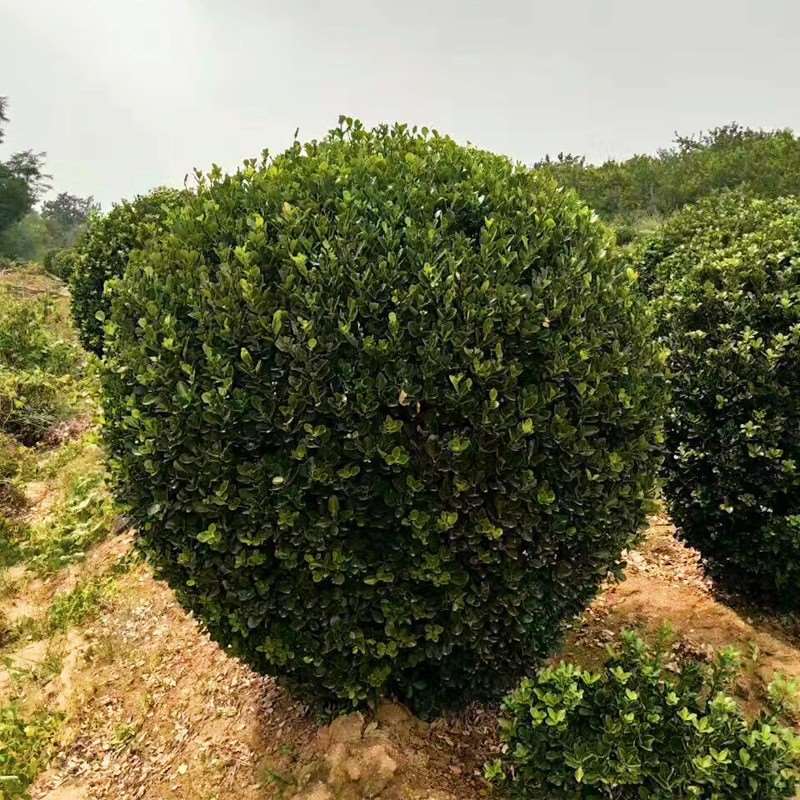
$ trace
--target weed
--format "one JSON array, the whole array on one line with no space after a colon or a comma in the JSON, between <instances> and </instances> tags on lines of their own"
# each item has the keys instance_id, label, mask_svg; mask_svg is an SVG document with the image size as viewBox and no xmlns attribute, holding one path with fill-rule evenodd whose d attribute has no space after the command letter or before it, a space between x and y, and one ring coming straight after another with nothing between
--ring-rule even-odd
<instances>
[{"instance_id":1,"label":"weed","mask_svg":"<svg viewBox=\"0 0 800 800\"><path fill-rule=\"evenodd\" d=\"M5 649L25 638L37 638L40 630L40 623L35 619L31 617L23 617L18 619L13 623L3 622L3 618L0 618L0 649Z\"/></svg>"},{"instance_id":2,"label":"weed","mask_svg":"<svg viewBox=\"0 0 800 800\"><path fill-rule=\"evenodd\" d=\"M277 791L277 795L281 800L285 797L287 792L295 786L295 780L290 776L288 777L272 769L268 764L262 764L260 768L261 777L259 783L265 787L272 787Z\"/></svg>"},{"instance_id":3,"label":"weed","mask_svg":"<svg viewBox=\"0 0 800 800\"><path fill-rule=\"evenodd\" d=\"M70 627L84 622L95 615L103 603L115 589L113 579L106 577L93 577L82 582L69 592L57 596L49 610L44 625L44 630L50 634L66 630Z\"/></svg>"},{"instance_id":4,"label":"weed","mask_svg":"<svg viewBox=\"0 0 800 800\"><path fill-rule=\"evenodd\" d=\"M42 712L29 717L24 717L16 704L0 707L0 800L15 800L27 797L27 789L40 771L44 768L51 752L53 741L61 720L60 716Z\"/></svg>"},{"instance_id":5,"label":"weed","mask_svg":"<svg viewBox=\"0 0 800 800\"><path fill-rule=\"evenodd\" d=\"M65 443L56 449L47 453L37 468L36 478L40 480L52 480L57 478L61 481L67 481L74 480L76 475L86 474L87 465L90 471L97 471L95 462L99 460L100 454L97 445L97 435L95 431L90 431L83 435Z\"/></svg>"},{"instance_id":6,"label":"weed","mask_svg":"<svg viewBox=\"0 0 800 800\"><path fill-rule=\"evenodd\" d=\"M51 515L55 520L48 519L32 528L28 542L23 546L23 554L32 569L40 574L50 573L83 558L87 550L106 536L112 526L114 515L113 504L106 490L102 473L77 479L64 503Z\"/></svg>"},{"instance_id":7,"label":"weed","mask_svg":"<svg viewBox=\"0 0 800 800\"><path fill-rule=\"evenodd\" d=\"M116 726L112 738L111 743L114 748L124 748L134 739L140 729L141 725L130 722L125 722Z\"/></svg>"},{"instance_id":8,"label":"weed","mask_svg":"<svg viewBox=\"0 0 800 800\"><path fill-rule=\"evenodd\" d=\"M800 679L793 679L783 673L778 673L768 685L768 695L771 703L775 709L789 719L800 723Z\"/></svg>"},{"instance_id":9,"label":"weed","mask_svg":"<svg viewBox=\"0 0 800 800\"><path fill-rule=\"evenodd\" d=\"M16 564L21 559L21 543L25 538L27 530L27 526L20 520L5 516L0 510L0 569Z\"/></svg>"},{"instance_id":10,"label":"weed","mask_svg":"<svg viewBox=\"0 0 800 800\"><path fill-rule=\"evenodd\" d=\"M56 646L51 641L47 647L44 657L40 660L30 660L26 663L7 657L0 659L12 679L17 682L30 684L45 685L62 671L64 652L62 647Z\"/></svg>"}]
</instances>

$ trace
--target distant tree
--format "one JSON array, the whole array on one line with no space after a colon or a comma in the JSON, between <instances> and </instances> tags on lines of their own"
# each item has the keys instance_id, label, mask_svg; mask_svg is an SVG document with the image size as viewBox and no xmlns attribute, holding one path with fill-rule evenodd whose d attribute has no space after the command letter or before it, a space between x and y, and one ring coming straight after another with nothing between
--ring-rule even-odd
<instances>
[{"instance_id":1,"label":"distant tree","mask_svg":"<svg viewBox=\"0 0 800 800\"><path fill-rule=\"evenodd\" d=\"M50 176L45 173L45 153L25 150L13 154L4 161L0 161L0 256L23 260L40 260L49 252L72 245L87 217L100 207L92 197L82 198L63 191L55 199L44 202L40 213L34 207L50 187ZM8 98L0 95L0 143L4 137L4 127L8 120Z\"/></svg>"},{"instance_id":2,"label":"distant tree","mask_svg":"<svg viewBox=\"0 0 800 800\"><path fill-rule=\"evenodd\" d=\"M101 208L92 196L84 198L62 191L55 199L46 201L41 206L41 216L47 226L50 248L59 249L71 247L74 243L89 217Z\"/></svg>"},{"instance_id":3,"label":"distant tree","mask_svg":"<svg viewBox=\"0 0 800 800\"><path fill-rule=\"evenodd\" d=\"M38 153L28 150L13 154L6 162L0 162L0 233L22 219L31 210L42 194L49 186L48 180L50 176L44 173L44 153Z\"/></svg>"},{"instance_id":4,"label":"distant tree","mask_svg":"<svg viewBox=\"0 0 800 800\"><path fill-rule=\"evenodd\" d=\"M676 131L674 142L679 152L685 154L696 151L715 148L720 149L743 144L754 141L762 141L787 131L768 131L751 129L734 122L713 128L706 132L702 132L698 135L681 136Z\"/></svg>"},{"instance_id":5,"label":"distant tree","mask_svg":"<svg viewBox=\"0 0 800 800\"><path fill-rule=\"evenodd\" d=\"M42 205L42 217L57 224L66 229L76 228L83 224L91 213L99 210L99 205L92 196L82 198L67 192L60 192L55 199L46 201Z\"/></svg>"},{"instance_id":6,"label":"distant tree","mask_svg":"<svg viewBox=\"0 0 800 800\"><path fill-rule=\"evenodd\" d=\"M7 114L7 110L8 102L7 97L0 96L0 143L2 143L4 136L4 130L3 125L9 121Z\"/></svg>"},{"instance_id":7,"label":"distant tree","mask_svg":"<svg viewBox=\"0 0 800 800\"><path fill-rule=\"evenodd\" d=\"M26 183L33 203L37 202L43 193L51 187L49 181L52 176L44 173L44 161L46 154L42 152L36 153L30 149L12 154L8 160L4 162L5 167L16 177L22 180Z\"/></svg>"},{"instance_id":8,"label":"distant tree","mask_svg":"<svg viewBox=\"0 0 800 800\"><path fill-rule=\"evenodd\" d=\"M6 161L0 161L0 234L21 220L31 211L43 192L49 187L48 179L51 177L44 172L44 153L37 153L31 150L26 150L11 155ZM8 122L8 98L0 95L0 143L4 137L4 124Z\"/></svg>"},{"instance_id":9,"label":"distant tree","mask_svg":"<svg viewBox=\"0 0 800 800\"><path fill-rule=\"evenodd\" d=\"M41 261L49 250L54 248L52 236L47 224L36 210L32 210L25 214L19 221L0 232L0 255L9 258L20 261Z\"/></svg>"}]
</instances>

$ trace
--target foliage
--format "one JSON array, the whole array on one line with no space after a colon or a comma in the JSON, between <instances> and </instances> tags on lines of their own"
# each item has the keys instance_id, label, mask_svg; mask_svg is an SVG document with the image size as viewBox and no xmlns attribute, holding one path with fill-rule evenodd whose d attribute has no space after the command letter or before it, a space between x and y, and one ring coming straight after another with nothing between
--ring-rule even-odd
<instances>
[{"instance_id":1,"label":"foliage","mask_svg":"<svg viewBox=\"0 0 800 800\"><path fill-rule=\"evenodd\" d=\"M3 126L3 124L9 121L6 111L8 103L8 98L4 96L0 96L0 144L3 141L5 132Z\"/></svg>"},{"instance_id":2,"label":"foliage","mask_svg":"<svg viewBox=\"0 0 800 800\"><path fill-rule=\"evenodd\" d=\"M559 797L628 800L670 800L674 798L704 798L708 800L769 800L792 797L800 779L800 739L769 713L747 722L730 692L739 662L734 651L722 651L709 666L691 662L681 664L678 673L669 670L663 648L650 649L631 632L622 634L621 646L598 673L567 663L540 670L534 678L527 678L504 700L500 734L506 750L503 758L487 767L487 776L517 798Z\"/></svg>"},{"instance_id":3,"label":"foliage","mask_svg":"<svg viewBox=\"0 0 800 800\"><path fill-rule=\"evenodd\" d=\"M326 137L224 178L216 168L174 218L169 233L132 258L124 280L110 284L113 308L105 378L105 429L119 496L130 509L142 544L160 572L217 638L262 671L282 677L310 698L358 703L380 691L398 694L418 707L501 692L554 643L565 620L581 610L636 535L653 484L663 391L659 351L632 272L609 257L609 237L590 210L550 180L492 154L459 146L446 137L400 125L369 130L346 119Z\"/></svg>"},{"instance_id":4,"label":"foliage","mask_svg":"<svg viewBox=\"0 0 800 800\"><path fill-rule=\"evenodd\" d=\"M761 200L734 194L709 199L680 214L644 247L643 267L656 294L664 293L657 302L666 344L670 347L673 399L667 422L666 496L673 519L683 536L710 560L713 570L737 589L750 587L761 598L800 608L800 344L800 201L795 199Z\"/></svg>"},{"instance_id":5,"label":"foliage","mask_svg":"<svg viewBox=\"0 0 800 800\"><path fill-rule=\"evenodd\" d=\"M725 189L743 189L767 197L800 193L800 139L787 129L770 131L754 130L733 123L712 130L697 137L677 137L673 147L662 150L655 156L637 155L623 161L610 160L600 165L587 164L583 157L561 154L555 159L547 158L535 166L554 177L564 185L574 189L605 219L626 224L643 218L665 216L706 196ZM623 238L628 239L634 231L626 231Z\"/></svg>"},{"instance_id":6,"label":"foliage","mask_svg":"<svg viewBox=\"0 0 800 800\"><path fill-rule=\"evenodd\" d=\"M742 237L752 235L773 220L776 208L781 207L782 203L750 202L755 199L745 191L720 192L673 215L667 222L640 239L630 249L635 267L640 270L643 283L651 297L656 298L665 293L667 284L674 279L680 279L689 267L708 258L710 253L721 250L733 244Z\"/></svg>"},{"instance_id":7,"label":"foliage","mask_svg":"<svg viewBox=\"0 0 800 800\"><path fill-rule=\"evenodd\" d=\"M29 796L27 789L37 775L46 765L52 749L52 744L60 722L59 717L41 712L29 717L24 716L16 705L0 706L0 800L26 800Z\"/></svg>"},{"instance_id":8,"label":"foliage","mask_svg":"<svg viewBox=\"0 0 800 800\"><path fill-rule=\"evenodd\" d=\"M164 230L169 212L182 203L186 193L170 189L157 189L149 194L116 204L107 215L92 215L75 246L77 253L70 278L73 306L73 316L82 342L87 349L102 356L104 320L109 310L109 303L104 294L105 282L111 278L123 276L131 251L143 247L149 239Z\"/></svg>"}]
</instances>

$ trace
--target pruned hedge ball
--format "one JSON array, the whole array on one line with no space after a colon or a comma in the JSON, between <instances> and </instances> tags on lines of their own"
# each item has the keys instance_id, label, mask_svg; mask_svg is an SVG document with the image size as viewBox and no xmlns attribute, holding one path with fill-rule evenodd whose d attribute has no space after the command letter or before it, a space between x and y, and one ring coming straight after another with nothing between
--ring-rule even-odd
<instances>
[{"instance_id":1,"label":"pruned hedge ball","mask_svg":"<svg viewBox=\"0 0 800 800\"><path fill-rule=\"evenodd\" d=\"M162 576L219 641L261 671L281 677L305 697L323 703L360 704L377 693L395 694L420 709L497 695L554 645L565 622L584 607L639 530L657 466L664 387L662 356L634 275L611 256L607 232L574 194L499 156L457 144L445 136L400 125L368 130L350 119L325 137L225 176L215 169L175 217L169 233L133 258L124 279L113 286L113 311L105 379L106 439L111 451L118 496L131 509L142 544Z\"/></svg>"},{"instance_id":2,"label":"pruned hedge ball","mask_svg":"<svg viewBox=\"0 0 800 800\"><path fill-rule=\"evenodd\" d=\"M671 514L684 538L701 551L718 577L736 589L750 590L758 600L800 608L800 201L794 199L764 200L733 194L710 199L684 211L655 238L648 252L662 254L653 264L664 294L656 300L664 340L670 351L672 402L666 425L665 491Z\"/></svg>"},{"instance_id":3,"label":"pruned hedge ball","mask_svg":"<svg viewBox=\"0 0 800 800\"><path fill-rule=\"evenodd\" d=\"M158 189L146 195L139 196L132 201L123 201L113 207L107 215L95 214L90 218L72 250L70 259L68 279L72 298L72 313L81 341L85 348L100 356L103 352L104 326L110 306L105 294L105 284L110 279L122 276L126 268L131 251L143 247L148 239L162 232L166 226L168 213L183 202L187 193L171 189Z\"/></svg>"}]
</instances>

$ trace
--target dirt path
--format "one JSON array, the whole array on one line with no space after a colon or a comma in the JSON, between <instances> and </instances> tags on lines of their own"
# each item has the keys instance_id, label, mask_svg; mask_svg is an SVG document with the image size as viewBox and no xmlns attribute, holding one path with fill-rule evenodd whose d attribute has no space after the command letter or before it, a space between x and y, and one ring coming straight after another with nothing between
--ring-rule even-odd
<instances>
[{"instance_id":1,"label":"dirt path","mask_svg":"<svg viewBox=\"0 0 800 800\"><path fill-rule=\"evenodd\" d=\"M486 752L481 742L491 741L493 719L488 712L478 710L426 726L398 706L383 706L374 722L357 715L343 718L330 729L318 727L305 709L268 678L260 677L227 656L199 630L194 620L178 607L167 587L153 580L146 569L140 566L119 585L117 601L74 641L80 651L70 665L69 675L56 678L70 720L62 735L64 745L49 772L41 776L34 787L33 800L44 798L192 798L235 797L242 800L288 797L324 778L349 786L353 797L371 796L380 780L382 799L477 797L481 791L480 771Z\"/></svg>"}]
</instances>

